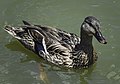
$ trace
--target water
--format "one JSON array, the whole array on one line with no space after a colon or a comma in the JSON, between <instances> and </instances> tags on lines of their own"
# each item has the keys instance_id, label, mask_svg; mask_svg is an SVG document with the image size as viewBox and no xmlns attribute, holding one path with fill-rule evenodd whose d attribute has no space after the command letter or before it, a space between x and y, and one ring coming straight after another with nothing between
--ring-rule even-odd
<instances>
[{"instance_id":1,"label":"water","mask_svg":"<svg viewBox=\"0 0 120 84\"><path fill-rule=\"evenodd\" d=\"M1 0L0 3L0 57L0 84L54 84L114 84L119 84L120 82L120 60L119 62L120 56L120 44L119 46L120 41L119 37L120 29L120 1L118 0L90 0L92 1L86 0L53 0L20 0ZM50 26L55 27L57 27L66 31L75 33L79 35L79 28L85 17L91 15L92 15L98 18L101 22L101 29L104 35L106 36L108 43L109 44L105 45L100 44L94 39L93 43L94 43L95 48L98 53L99 57L97 63L88 69L82 70L70 70L62 69L54 65L48 63L41 59L36 55L30 51L26 49L15 39L3 30L4 25L7 24L17 26L22 24L21 20L26 20L32 23L37 24L41 24Z\"/></svg>"}]
</instances>

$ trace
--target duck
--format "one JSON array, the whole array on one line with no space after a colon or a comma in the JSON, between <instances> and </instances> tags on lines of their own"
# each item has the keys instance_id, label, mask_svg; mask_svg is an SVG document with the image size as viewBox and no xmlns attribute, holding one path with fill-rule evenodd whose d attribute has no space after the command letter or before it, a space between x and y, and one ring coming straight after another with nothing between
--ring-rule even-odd
<instances>
[{"instance_id":1,"label":"duck","mask_svg":"<svg viewBox=\"0 0 120 84\"><path fill-rule=\"evenodd\" d=\"M107 44L107 42L105 38L102 34L100 28L100 22L96 17L92 16L87 16L81 25L80 30L80 36L73 33L70 33L57 28L49 27L51 26L38 25L32 24L28 22L23 20L24 25L20 26L14 26L7 25L4 27L5 31L6 31L20 42L24 47L37 54L37 55L50 63L60 66L71 68L87 68L92 65L96 62L98 57L96 52L94 48L93 49L93 45L92 41L94 36L98 41L99 43L103 44Z\"/></svg>"}]
</instances>

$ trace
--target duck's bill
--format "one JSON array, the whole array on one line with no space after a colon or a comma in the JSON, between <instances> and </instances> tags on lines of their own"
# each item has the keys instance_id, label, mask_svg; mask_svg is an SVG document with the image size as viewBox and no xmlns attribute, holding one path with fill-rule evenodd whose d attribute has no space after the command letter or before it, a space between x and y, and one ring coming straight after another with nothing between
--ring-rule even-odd
<instances>
[{"instance_id":1,"label":"duck's bill","mask_svg":"<svg viewBox=\"0 0 120 84\"><path fill-rule=\"evenodd\" d=\"M107 44L107 42L105 38L102 34L101 32L96 32L96 34L94 35L97 40L101 43L103 44Z\"/></svg>"}]
</instances>

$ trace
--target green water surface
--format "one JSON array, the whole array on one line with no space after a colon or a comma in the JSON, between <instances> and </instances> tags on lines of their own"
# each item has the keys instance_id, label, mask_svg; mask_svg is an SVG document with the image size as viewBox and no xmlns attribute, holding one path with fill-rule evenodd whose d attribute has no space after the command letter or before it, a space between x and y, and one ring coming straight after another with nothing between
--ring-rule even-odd
<instances>
[{"instance_id":1,"label":"green water surface","mask_svg":"<svg viewBox=\"0 0 120 84\"><path fill-rule=\"evenodd\" d=\"M0 84L120 84L120 0L0 0ZM46 25L59 28L66 31L75 33L79 35L80 26L86 16L90 16L91 15L97 17L101 22L101 30L103 34L106 38L109 44L105 45L101 44L95 39L93 41L94 46L99 56L99 58L96 64L92 66L88 69L82 70L76 70L66 69L60 68L54 65L50 64L42 59L40 59L37 55L26 49L15 39L3 30L4 26L7 24L14 25L12 26L17 26L22 25L22 20L26 20L32 23Z\"/></svg>"}]
</instances>

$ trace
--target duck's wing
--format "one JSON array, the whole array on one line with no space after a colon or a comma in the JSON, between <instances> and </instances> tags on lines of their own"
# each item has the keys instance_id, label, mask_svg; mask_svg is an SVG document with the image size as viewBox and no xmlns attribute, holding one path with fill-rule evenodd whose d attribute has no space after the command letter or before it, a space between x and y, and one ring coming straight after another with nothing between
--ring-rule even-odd
<instances>
[{"instance_id":1,"label":"duck's wing","mask_svg":"<svg viewBox=\"0 0 120 84\"><path fill-rule=\"evenodd\" d=\"M65 44L69 45L73 50L75 48L75 44L76 45L80 43L80 37L75 34L71 33L69 33L65 31L55 28L47 26L38 25L34 25L37 30L41 30L39 31L46 37L51 39L56 40L64 45ZM23 21L24 24L30 26L31 24L26 21Z\"/></svg>"}]
</instances>

